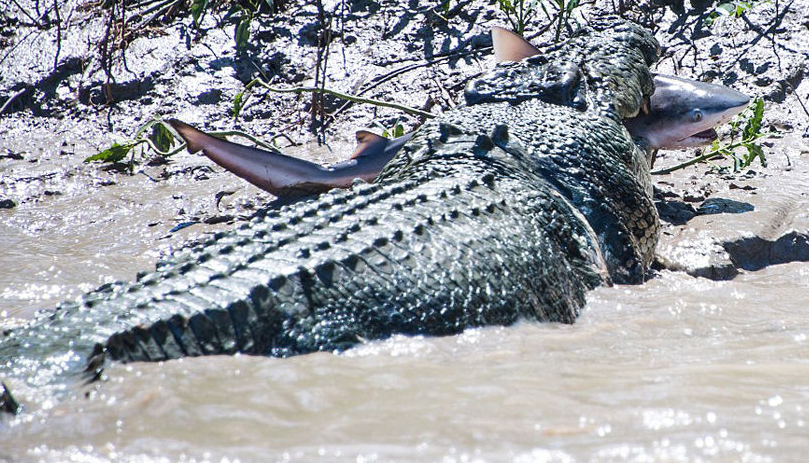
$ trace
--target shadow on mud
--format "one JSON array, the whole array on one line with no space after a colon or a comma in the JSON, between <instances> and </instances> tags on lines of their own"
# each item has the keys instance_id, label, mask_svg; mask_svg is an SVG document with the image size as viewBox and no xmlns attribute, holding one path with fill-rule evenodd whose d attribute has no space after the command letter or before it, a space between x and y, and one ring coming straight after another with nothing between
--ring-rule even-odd
<instances>
[{"instance_id":1,"label":"shadow on mud","mask_svg":"<svg viewBox=\"0 0 809 463\"><path fill-rule=\"evenodd\" d=\"M714 197L706 199L696 208L691 204L687 202L678 200L659 200L655 202L661 220L677 226L684 225L698 215L706 215L727 213L736 214L754 211L755 207L752 204L725 198Z\"/></svg>"},{"instance_id":2,"label":"shadow on mud","mask_svg":"<svg viewBox=\"0 0 809 463\"><path fill-rule=\"evenodd\" d=\"M742 269L752 271L760 270L771 265L793 262L809 262L809 234L793 230L774 240L770 240L755 236L747 237L731 242L724 243L723 245L735 266Z\"/></svg>"}]
</instances>

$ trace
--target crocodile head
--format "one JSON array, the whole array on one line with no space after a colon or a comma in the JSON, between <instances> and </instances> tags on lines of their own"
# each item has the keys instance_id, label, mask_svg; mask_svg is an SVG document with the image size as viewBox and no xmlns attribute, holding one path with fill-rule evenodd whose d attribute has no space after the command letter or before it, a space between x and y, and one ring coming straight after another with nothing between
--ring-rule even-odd
<instances>
[{"instance_id":1,"label":"crocodile head","mask_svg":"<svg viewBox=\"0 0 809 463\"><path fill-rule=\"evenodd\" d=\"M670 149L701 146L710 143L718 137L714 128L726 123L745 108L750 101L749 97L725 86L665 75L654 75L654 92L649 99L648 103L636 117L623 121L633 138L642 139L650 149ZM498 63L506 61L519 61L541 55L542 51L520 36L503 28L493 27L492 36L495 58Z\"/></svg>"},{"instance_id":2,"label":"crocodile head","mask_svg":"<svg viewBox=\"0 0 809 463\"><path fill-rule=\"evenodd\" d=\"M657 75L654 78L655 90L649 101L648 110L636 117L625 121L625 125L633 137L645 139L652 149L667 149L693 147L708 144L718 137L714 128L727 122L734 116L738 114L748 105L750 98L742 93L721 85L696 81L673 76Z\"/></svg>"}]
</instances>

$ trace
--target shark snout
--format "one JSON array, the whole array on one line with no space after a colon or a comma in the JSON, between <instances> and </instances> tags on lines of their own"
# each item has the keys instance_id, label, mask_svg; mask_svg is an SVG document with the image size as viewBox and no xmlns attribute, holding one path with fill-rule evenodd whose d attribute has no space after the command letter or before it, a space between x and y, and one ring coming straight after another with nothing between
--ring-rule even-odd
<instances>
[{"instance_id":1,"label":"shark snout","mask_svg":"<svg viewBox=\"0 0 809 463\"><path fill-rule=\"evenodd\" d=\"M749 105L751 98L743 93L727 87L717 85L718 89L716 89L715 93L711 100L715 107L715 111L719 114L723 116L722 121L719 125L728 121L733 117L743 111Z\"/></svg>"}]
</instances>

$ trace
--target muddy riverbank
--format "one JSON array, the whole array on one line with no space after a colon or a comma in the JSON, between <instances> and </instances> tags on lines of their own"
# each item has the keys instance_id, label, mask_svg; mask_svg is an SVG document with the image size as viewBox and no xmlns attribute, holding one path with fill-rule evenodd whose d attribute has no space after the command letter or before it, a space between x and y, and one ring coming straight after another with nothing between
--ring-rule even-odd
<instances>
[{"instance_id":1,"label":"muddy riverbank","mask_svg":"<svg viewBox=\"0 0 809 463\"><path fill-rule=\"evenodd\" d=\"M180 461L587 461L801 461L809 417L806 307L809 303L809 119L803 105L809 98L805 75L809 61L809 5L777 1L757 4L741 18L721 17L709 27L703 22L712 8L678 17L670 8L628 13L653 23L664 50L657 71L718 82L766 100L763 141L769 166L754 164L740 173L716 172L704 164L655 179L665 220L654 276L644 285L594 290L582 318L572 326L529 324L469 331L459 336L435 339L400 338L368 344L342 355L320 354L290 359L228 357L114 366L106 383L77 388L68 400L56 404L37 400L37 391L16 387L14 392L32 408L22 419L2 422L0 460L19 461ZM210 130L235 128L267 137L283 132L301 146L281 146L287 153L322 162L341 160L351 150L354 131L377 122L388 127L398 119L410 130L421 120L389 109L354 104L339 112L327 126L312 133L311 95L255 94L238 121L232 118L233 97L262 72L276 86L311 85L316 79L319 22L315 5L295 6L251 24L251 43L244 52L236 52L232 25L220 10L203 17L201 34L188 16L178 15L131 39L124 58L107 70L98 52L109 18L79 2L64 2L59 14L22 0L1 12L0 106L16 95L0 115L0 294L0 325L10 325L108 281L132 279L178 246L246 220L274 199L197 156L181 153L165 161L139 162L133 175L81 160L131 135L154 114L176 117ZM491 66L489 27L506 24L500 10L486 2L452 2L448 13L432 3L416 7L395 2L324 2L333 17L325 86L440 113L460 102L459 93L469 78ZM657 162L669 166L693 153L668 151ZM328 111L336 112L343 103L326 99ZM551 39L551 30L533 39L537 44ZM594 11L590 6L579 9L585 18Z\"/></svg>"}]
</instances>

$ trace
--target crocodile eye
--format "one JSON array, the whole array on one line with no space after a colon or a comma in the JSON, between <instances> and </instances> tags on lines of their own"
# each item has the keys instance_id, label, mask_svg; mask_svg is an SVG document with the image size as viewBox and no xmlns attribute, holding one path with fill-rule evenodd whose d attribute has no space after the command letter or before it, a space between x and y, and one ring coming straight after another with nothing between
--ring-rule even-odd
<instances>
[{"instance_id":1,"label":"crocodile eye","mask_svg":"<svg viewBox=\"0 0 809 463\"><path fill-rule=\"evenodd\" d=\"M703 117L703 113L699 110L694 110L693 116L693 120L694 122L698 122L702 121Z\"/></svg>"}]
</instances>

